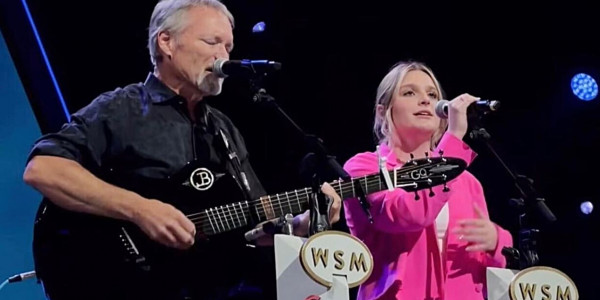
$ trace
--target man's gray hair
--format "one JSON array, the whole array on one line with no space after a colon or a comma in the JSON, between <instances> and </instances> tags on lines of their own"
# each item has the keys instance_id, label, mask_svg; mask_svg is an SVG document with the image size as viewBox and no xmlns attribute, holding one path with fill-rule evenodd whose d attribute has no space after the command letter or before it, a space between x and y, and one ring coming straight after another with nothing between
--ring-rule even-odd
<instances>
[{"instance_id":1,"label":"man's gray hair","mask_svg":"<svg viewBox=\"0 0 600 300\"><path fill-rule=\"evenodd\" d=\"M152 63L156 68L157 62L161 61L162 57L157 48L157 39L160 32L165 31L176 34L186 25L185 14L189 8L199 6L206 6L211 7L223 13L229 20L233 29L234 23L234 19L232 15L224 4L217 0L160 0L155 7L151 17L148 32L149 36L148 41L148 47Z\"/></svg>"}]
</instances>

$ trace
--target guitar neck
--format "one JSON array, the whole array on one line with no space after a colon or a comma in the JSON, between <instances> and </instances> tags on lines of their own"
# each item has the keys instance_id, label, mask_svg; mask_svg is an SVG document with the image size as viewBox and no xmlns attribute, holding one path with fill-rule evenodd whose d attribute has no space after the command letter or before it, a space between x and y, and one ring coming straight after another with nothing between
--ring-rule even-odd
<instances>
[{"instance_id":1,"label":"guitar neck","mask_svg":"<svg viewBox=\"0 0 600 300\"><path fill-rule=\"evenodd\" d=\"M335 190L342 199L355 198L361 194L368 195L386 189L386 185L379 174L372 174L366 176L354 178L348 182L336 181L330 183ZM390 178L392 181L392 185L396 186L395 174L395 170L387 173L392 173Z\"/></svg>"},{"instance_id":2,"label":"guitar neck","mask_svg":"<svg viewBox=\"0 0 600 300\"><path fill-rule=\"evenodd\" d=\"M280 217L289 213L294 215L306 211L309 207L309 200L312 193L312 188L306 188L272 195L264 196L254 201L249 202L247 201L229 204L219 207L208 209L194 217L201 221L196 223L203 226L203 232L208 235L217 234L246 226L250 224L254 221L258 223ZM354 198L363 193L366 195L380 191L386 188L385 184L378 173L366 176L354 178L351 181L345 182L338 180L329 183L342 199ZM396 183L396 171L391 171L392 184Z\"/></svg>"},{"instance_id":3,"label":"guitar neck","mask_svg":"<svg viewBox=\"0 0 600 300\"><path fill-rule=\"evenodd\" d=\"M261 197L259 200L255 201L254 209L253 213L258 216L259 222L268 220L282 216L288 213L295 214L301 213L308 209L309 200L312 193L312 188L305 188L299 190ZM329 183L334 189L339 196L343 199L354 198L363 193L366 195L380 191L386 188L385 184L378 173L366 176L354 178L351 181L345 182L338 180ZM396 182L395 177L395 171L391 171L391 179L394 180L393 185Z\"/></svg>"}]
</instances>

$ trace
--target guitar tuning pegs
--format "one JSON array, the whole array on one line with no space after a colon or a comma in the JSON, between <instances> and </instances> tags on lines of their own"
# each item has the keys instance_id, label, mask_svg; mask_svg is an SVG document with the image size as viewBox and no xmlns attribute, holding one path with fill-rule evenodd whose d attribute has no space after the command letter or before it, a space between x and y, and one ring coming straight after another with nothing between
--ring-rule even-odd
<instances>
[{"instance_id":1,"label":"guitar tuning pegs","mask_svg":"<svg viewBox=\"0 0 600 300\"><path fill-rule=\"evenodd\" d=\"M425 152L425 157L427 160L427 162L431 163L432 162L430 158L429 157L429 152Z\"/></svg>"},{"instance_id":2,"label":"guitar tuning pegs","mask_svg":"<svg viewBox=\"0 0 600 300\"><path fill-rule=\"evenodd\" d=\"M440 156L442 162L446 162L447 161L446 158L443 157L444 151L440 149L438 152Z\"/></svg>"},{"instance_id":3,"label":"guitar tuning pegs","mask_svg":"<svg viewBox=\"0 0 600 300\"><path fill-rule=\"evenodd\" d=\"M420 196L418 195L417 191L413 192L415 193L415 201L420 200Z\"/></svg>"},{"instance_id":4,"label":"guitar tuning pegs","mask_svg":"<svg viewBox=\"0 0 600 300\"><path fill-rule=\"evenodd\" d=\"M431 187L429 189L429 197L431 197L435 196L435 193L433 191Z\"/></svg>"},{"instance_id":5,"label":"guitar tuning pegs","mask_svg":"<svg viewBox=\"0 0 600 300\"><path fill-rule=\"evenodd\" d=\"M450 190L447 185L447 176L446 174L442 174L443 182L444 180L443 187L443 192L447 192L450 191Z\"/></svg>"},{"instance_id":6,"label":"guitar tuning pegs","mask_svg":"<svg viewBox=\"0 0 600 300\"><path fill-rule=\"evenodd\" d=\"M417 165L418 164L415 160L414 162L414 156L411 152L409 155L410 155L410 163L411 161L413 165Z\"/></svg>"},{"instance_id":7,"label":"guitar tuning pegs","mask_svg":"<svg viewBox=\"0 0 600 300\"><path fill-rule=\"evenodd\" d=\"M447 192L451 190L449 189L446 182L444 182L443 187L443 192Z\"/></svg>"}]
</instances>

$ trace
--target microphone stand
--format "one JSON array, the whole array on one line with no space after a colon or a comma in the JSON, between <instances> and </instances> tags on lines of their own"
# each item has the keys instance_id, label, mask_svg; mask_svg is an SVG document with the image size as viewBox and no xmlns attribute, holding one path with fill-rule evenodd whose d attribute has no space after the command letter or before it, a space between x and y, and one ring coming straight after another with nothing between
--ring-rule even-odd
<instances>
[{"instance_id":1,"label":"microphone stand","mask_svg":"<svg viewBox=\"0 0 600 300\"><path fill-rule=\"evenodd\" d=\"M266 74L255 73L256 76L250 78L250 86L254 94L252 98L255 103L266 105L271 107L287 121L298 135L302 137L304 144L310 153L306 155L302 163L304 171L309 172L311 179L312 192L309 198L310 222L309 235L331 229L331 225L329 221L329 215L330 200L320 191L320 182L317 169L322 170L330 169L337 177L345 181L349 181L351 177L336 160L334 156L328 154L322 140L314 135L308 134L303 131L281 108L276 102L274 97L267 93L266 89L262 85L263 78ZM367 201L363 199L360 201Z\"/></svg>"},{"instance_id":2,"label":"microphone stand","mask_svg":"<svg viewBox=\"0 0 600 300\"><path fill-rule=\"evenodd\" d=\"M541 219L548 223L556 221L556 218L550 209L546 206L544 198L539 195L533 186L533 180L523 175L517 174L511 171L504 161L493 148L490 143L491 136L481 124L482 114L478 115L471 113L469 117L472 128L468 136L472 139L483 142L488 149L502 166L506 172L512 179L520 197L510 199L510 204L518 209L519 215L518 249L506 247L502 248L502 253L507 259L509 269L524 269L538 264L539 260L537 248L539 233L539 229L534 227L534 221Z\"/></svg>"}]
</instances>

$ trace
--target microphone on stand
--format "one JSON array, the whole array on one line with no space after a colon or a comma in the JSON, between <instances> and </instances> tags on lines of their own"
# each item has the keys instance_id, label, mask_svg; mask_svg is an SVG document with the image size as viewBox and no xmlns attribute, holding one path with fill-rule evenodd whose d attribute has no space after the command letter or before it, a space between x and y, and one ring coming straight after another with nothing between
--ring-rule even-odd
<instances>
[{"instance_id":1,"label":"microphone on stand","mask_svg":"<svg viewBox=\"0 0 600 300\"><path fill-rule=\"evenodd\" d=\"M478 113L485 114L490 112L498 110L500 106L500 102L496 100L479 100L473 103L468 107ZM444 119L448 118L448 110L449 100L439 100L435 107L435 112L437 116Z\"/></svg>"},{"instance_id":2,"label":"microphone on stand","mask_svg":"<svg viewBox=\"0 0 600 300\"><path fill-rule=\"evenodd\" d=\"M263 236L267 235L267 233L265 233L265 229L264 229L267 224L273 224L270 222L268 222L263 225L263 226L257 228L251 229L253 230L247 231L244 235L246 241L253 241Z\"/></svg>"},{"instance_id":3,"label":"microphone on stand","mask_svg":"<svg viewBox=\"0 0 600 300\"><path fill-rule=\"evenodd\" d=\"M239 60L234 60L218 59L213 63L212 72L218 76L224 78L229 76L252 77L256 75L263 75L277 71L281 69L281 63L275 61L265 60L251 60L247 59Z\"/></svg>"},{"instance_id":4,"label":"microphone on stand","mask_svg":"<svg viewBox=\"0 0 600 300\"><path fill-rule=\"evenodd\" d=\"M290 235L294 234L293 233L293 215L288 213L280 218L266 222L261 226L248 231L244 235L246 241L253 241L263 236L268 235L273 235L282 233Z\"/></svg>"}]
</instances>

